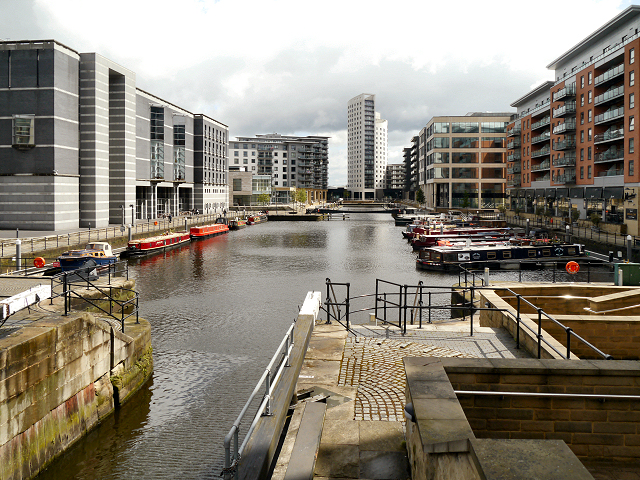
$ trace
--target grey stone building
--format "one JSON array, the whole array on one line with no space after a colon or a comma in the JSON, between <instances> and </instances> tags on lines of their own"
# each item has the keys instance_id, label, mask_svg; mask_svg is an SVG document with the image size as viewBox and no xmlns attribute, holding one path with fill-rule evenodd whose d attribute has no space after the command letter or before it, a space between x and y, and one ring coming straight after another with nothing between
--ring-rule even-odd
<instances>
[{"instance_id":1,"label":"grey stone building","mask_svg":"<svg viewBox=\"0 0 640 480\"><path fill-rule=\"evenodd\" d=\"M136 219L149 219L186 210L198 209L202 212L222 212L228 205L228 126L205 115L196 114L137 88L135 73L95 53L80 53L53 40L0 43L0 229L63 230L125 223L124 213L133 209Z\"/></svg>"}]
</instances>

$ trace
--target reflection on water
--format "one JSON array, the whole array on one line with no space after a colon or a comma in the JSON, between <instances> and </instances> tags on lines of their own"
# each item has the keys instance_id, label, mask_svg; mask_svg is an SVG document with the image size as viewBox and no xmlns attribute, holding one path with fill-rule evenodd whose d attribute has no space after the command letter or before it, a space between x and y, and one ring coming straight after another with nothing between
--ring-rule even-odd
<instances>
[{"instance_id":1,"label":"reflection on water","mask_svg":"<svg viewBox=\"0 0 640 480\"><path fill-rule=\"evenodd\" d=\"M155 365L153 379L124 406L39 477L43 479L130 479L151 478L212 479L218 477L222 463L224 438L292 321L308 290L326 292L325 281L327 277L336 282L350 282L352 296L375 292L375 278L412 285L421 280L426 284L451 285L458 276L415 270L415 256L389 214L351 214L348 220L320 222L268 222L190 244L154 257L131 260L131 274L140 293L142 316L151 322Z\"/></svg>"}]
</instances>

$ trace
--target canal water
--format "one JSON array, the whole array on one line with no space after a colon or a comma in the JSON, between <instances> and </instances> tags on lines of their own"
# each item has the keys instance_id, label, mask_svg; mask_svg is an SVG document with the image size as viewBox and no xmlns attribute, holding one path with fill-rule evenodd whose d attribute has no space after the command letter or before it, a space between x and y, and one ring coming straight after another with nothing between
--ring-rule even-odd
<instances>
[{"instance_id":1,"label":"canal water","mask_svg":"<svg viewBox=\"0 0 640 480\"><path fill-rule=\"evenodd\" d=\"M324 300L326 277L335 282L351 282L351 296L375 292L375 278L412 285L421 280L428 285L450 286L458 276L417 270L413 253L389 214L351 214L349 219L318 222L268 222L191 244L158 256L131 261L130 269L140 295L142 316L151 322L155 366L152 379L127 403L40 475L37 479L218 479L222 466L224 438L298 311L308 291L321 291Z\"/></svg>"}]
</instances>

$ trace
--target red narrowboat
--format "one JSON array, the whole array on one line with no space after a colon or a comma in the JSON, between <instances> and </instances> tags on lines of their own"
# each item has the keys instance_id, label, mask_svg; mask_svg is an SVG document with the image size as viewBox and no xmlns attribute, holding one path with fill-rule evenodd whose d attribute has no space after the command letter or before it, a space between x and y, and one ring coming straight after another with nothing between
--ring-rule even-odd
<instances>
[{"instance_id":1,"label":"red narrowboat","mask_svg":"<svg viewBox=\"0 0 640 480\"><path fill-rule=\"evenodd\" d=\"M190 227L190 235L191 239L205 238L210 236L214 236L226 233L230 230L227 224L214 224L210 225Z\"/></svg>"},{"instance_id":2,"label":"red narrowboat","mask_svg":"<svg viewBox=\"0 0 640 480\"><path fill-rule=\"evenodd\" d=\"M130 241L126 250L121 253L120 256L128 257L145 255L163 251L186 243L190 241L190 236L187 231L173 233L169 232L162 235L134 240Z\"/></svg>"}]
</instances>

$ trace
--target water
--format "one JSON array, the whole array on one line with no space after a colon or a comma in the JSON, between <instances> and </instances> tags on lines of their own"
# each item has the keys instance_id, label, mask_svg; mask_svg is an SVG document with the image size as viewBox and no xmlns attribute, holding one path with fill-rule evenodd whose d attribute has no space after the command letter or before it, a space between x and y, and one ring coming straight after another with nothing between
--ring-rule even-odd
<instances>
[{"instance_id":1,"label":"water","mask_svg":"<svg viewBox=\"0 0 640 480\"><path fill-rule=\"evenodd\" d=\"M375 292L375 279L379 278L402 284L416 285L421 279L425 284L451 286L458 276L417 270L413 253L389 214L352 214L349 219L320 222L269 222L217 237L199 241L159 256L131 261L131 272L141 299L141 315L151 322L155 366L152 379L123 407L41 474L37 479L209 479L218 478L222 465L224 438L298 311L308 291L319 290L325 297L327 277L336 282L351 282L351 296ZM365 306L363 300L356 308Z\"/></svg>"}]
</instances>

